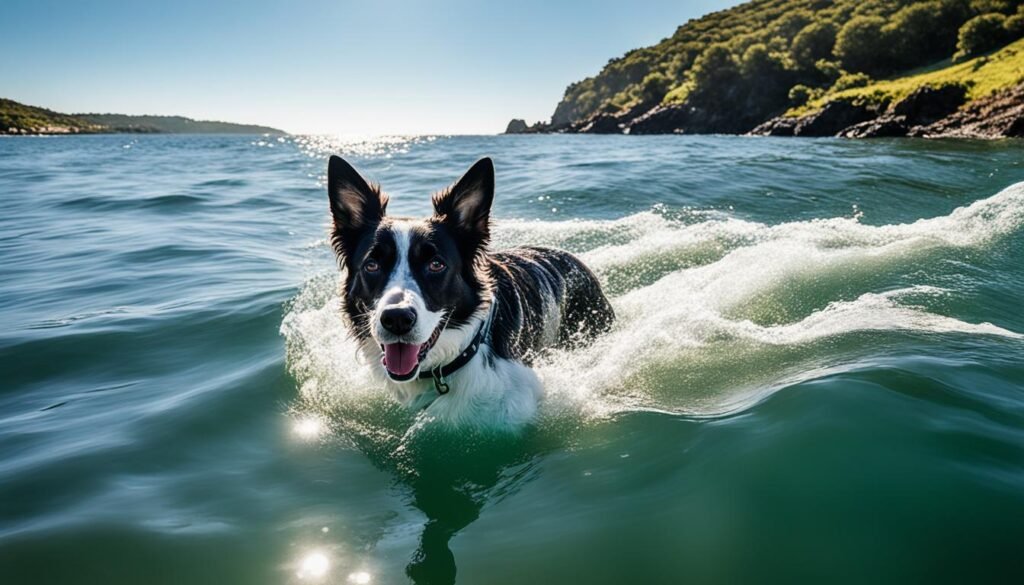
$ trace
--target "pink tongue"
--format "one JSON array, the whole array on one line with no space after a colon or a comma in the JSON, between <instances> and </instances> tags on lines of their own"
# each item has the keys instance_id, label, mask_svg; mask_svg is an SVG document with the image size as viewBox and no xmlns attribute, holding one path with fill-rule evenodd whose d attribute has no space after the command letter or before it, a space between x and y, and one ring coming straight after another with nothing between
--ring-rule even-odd
<instances>
[{"instance_id":1,"label":"pink tongue","mask_svg":"<svg viewBox=\"0 0 1024 585\"><path fill-rule=\"evenodd\" d=\"M418 355L421 345L415 344L394 343L384 345L384 364L387 370L391 373L399 376L403 376L407 375L415 369L418 364Z\"/></svg>"}]
</instances>

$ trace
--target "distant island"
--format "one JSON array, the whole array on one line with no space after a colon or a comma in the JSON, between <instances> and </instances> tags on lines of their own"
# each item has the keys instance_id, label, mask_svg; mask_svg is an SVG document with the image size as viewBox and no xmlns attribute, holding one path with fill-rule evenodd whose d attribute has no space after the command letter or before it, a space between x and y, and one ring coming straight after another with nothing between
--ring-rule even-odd
<instances>
[{"instance_id":1,"label":"distant island","mask_svg":"<svg viewBox=\"0 0 1024 585\"><path fill-rule=\"evenodd\" d=\"M995 138L1024 135L1024 39L1024 2L1017 0L755 0L684 23L670 37L653 46L637 49L611 61L596 75L570 85L548 122L510 121L506 133L687 134L747 134L785 136L841 136L853 138L899 136Z\"/></svg>"},{"instance_id":2,"label":"distant island","mask_svg":"<svg viewBox=\"0 0 1024 585\"><path fill-rule=\"evenodd\" d=\"M116 114L65 114L42 108L19 103L8 99L0 98L0 134L12 135L134 133L207 134L266 134L285 135L284 131L271 127L215 121L201 121L179 116L130 115Z\"/></svg>"}]
</instances>

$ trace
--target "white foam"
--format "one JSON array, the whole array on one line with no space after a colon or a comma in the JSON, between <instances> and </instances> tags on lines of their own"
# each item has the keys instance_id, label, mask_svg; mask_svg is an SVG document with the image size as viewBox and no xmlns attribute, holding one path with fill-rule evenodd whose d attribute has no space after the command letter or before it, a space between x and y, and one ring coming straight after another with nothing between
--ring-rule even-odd
<instances>
[{"instance_id":1,"label":"white foam","mask_svg":"<svg viewBox=\"0 0 1024 585\"><path fill-rule=\"evenodd\" d=\"M835 218L768 225L715 214L694 214L676 219L650 211L611 221L504 221L495 226L495 245L536 244L556 245L578 252L611 291L618 318L614 330L590 348L573 352L555 352L536 367L549 393L542 411L547 419L569 416L603 416L637 408L701 415L713 415L745 408L771 390L870 353L887 344L906 343L906 335L987 335L1020 341L1020 334L986 323L971 323L936 312L944 296L960 294L914 281L915 275L967 250L980 250L1024 225L1024 183L945 215L904 224L877 226L861 224L857 218ZM336 276L326 274L309 282L289 312L281 329L288 340L288 361L308 400L341 413L337 418L373 426L371 419L398 422L402 419L370 381L367 368L355 362L355 344L346 338L336 300ZM888 291L884 282L895 280L909 283Z\"/></svg>"}]
</instances>

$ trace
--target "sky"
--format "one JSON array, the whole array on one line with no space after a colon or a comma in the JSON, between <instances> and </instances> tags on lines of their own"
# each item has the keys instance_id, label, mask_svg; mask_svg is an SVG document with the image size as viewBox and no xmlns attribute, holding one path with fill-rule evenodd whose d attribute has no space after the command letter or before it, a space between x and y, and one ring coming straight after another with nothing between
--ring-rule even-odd
<instances>
[{"instance_id":1,"label":"sky","mask_svg":"<svg viewBox=\"0 0 1024 585\"><path fill-rule=\"evenodd\" d=\"M731 0L661 0L607 1L507 0L503 2L446 0L309 0L277 1L177 0L173 1L3 0L0 46L0 96L62 112L182 115L194 118L269 125L294 133L339 134L491 134L501 132L510 119L548 120L568 84L594 74L610 59L670 36L686 20L739 3Z\"/></svg>"}]
</instances>

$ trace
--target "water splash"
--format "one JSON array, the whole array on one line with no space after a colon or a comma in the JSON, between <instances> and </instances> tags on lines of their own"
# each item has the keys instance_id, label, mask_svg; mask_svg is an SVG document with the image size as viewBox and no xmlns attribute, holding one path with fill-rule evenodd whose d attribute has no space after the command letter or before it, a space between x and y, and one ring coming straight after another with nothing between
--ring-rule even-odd
<instances>
[{"instance_id":1,"label":"water splash","mask_svg":"<svg viewBox=\"0 0 1024 585\"><path fill-rule=\"evenodd\" d=\"M998 336L1019 341L1020 334L986 323L971 323L940 313L943 299L961 293L914 279L922 269L940 271L943 260L959 260L1018 230L1024 222L1024 183L945 215L905 224L875 226L862 224L857 217L800 221L771 225L743 220L717 212L667 213L658 209L611 221L503 221L495 229L495 245L547 244L578 252L606 286L619 317L614 330L587 350L553 352L536 366L549 394L542 409L542 425L561 420L591 420L641 408L698 416L718 415L744 409L778 388L915 337L943 334ZM305 403L330 414L345 436L361 437L376 445L396 444L415 417L395 406L371 380L341 322L334 274L328 272L309 281L289 310L281 329L287 340L289 364L300 385Z\"/></svg>"}]
</instances>

